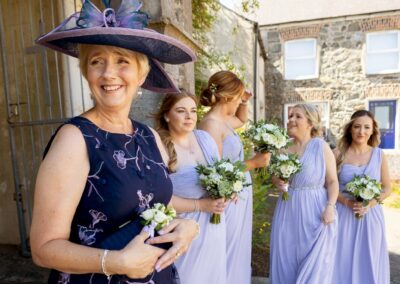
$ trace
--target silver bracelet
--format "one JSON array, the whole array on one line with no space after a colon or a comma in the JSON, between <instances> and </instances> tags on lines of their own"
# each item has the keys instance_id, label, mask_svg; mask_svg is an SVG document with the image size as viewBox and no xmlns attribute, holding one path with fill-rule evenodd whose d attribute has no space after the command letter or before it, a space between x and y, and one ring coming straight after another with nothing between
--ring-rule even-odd
<instances>
[{"instance_id":1,"label":"silver bracelet","mask_svg":"<svg viewBox=\"0 0 400 284\"><path fill-rule=\"evenodd\" d=\"M110 250L105 249L102 256L101 261L101 266L103 274L107 276L107 279L110 280L112 275L106 271L106 258L109 251Z\"/></svg>"},{"instance_id":2,"label":"silver bracelet","mask_svg":"<svg viewBox=\"0 0 400 284\"><path fill-rule=\"evenodd\" d=\"M327 206L333 206L331 207L336 208L336 205L333 203L328 201L327 204Z\"/></svg>"}]
</instances>

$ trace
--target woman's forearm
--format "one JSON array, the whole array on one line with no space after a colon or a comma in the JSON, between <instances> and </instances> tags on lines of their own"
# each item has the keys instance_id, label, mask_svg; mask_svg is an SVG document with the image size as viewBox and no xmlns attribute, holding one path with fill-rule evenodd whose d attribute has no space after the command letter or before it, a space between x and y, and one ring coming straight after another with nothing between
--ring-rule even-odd
<instances>
[{"instance_id":1,"label":"woman's forearm","mask_svg":"<svg viewBox=\"0 0 400 284\"><path fill-rule=\"evenodd\" d=\"M339 186L337 181L336 180L332 180L327 183L328 201L328 203L333 205L337 202L339 194Z\"/></svg>"},{"instance_id":2,"label":"woman's forearm","mask_svg":"<svg viewBox=\"0 0 400 284\"><path fill-rule=\"evenodd\" d=\"M174 195L173 195L172 199L172 203L175 210L179 213L189 212L193 212L200 211L200 200L196 199L190 199L184 198Z\"/></svg>"},{"instance_id":3,"label":"woman's forearm","mask_svg":"<svg viewBox=\"0 0 400 284\"><path fill-rule=\"evenodd\" d=\"M235 115L244 125L248 120L248 102L244 103L242 103L239 105L235 114Z\"/></svg>"},{"instance_id":4,"label":"woman's forearm","mask_svg":"<svg viewBox=\"0 0 400 284\"><path fill-rule=\"evenodd\" d=\"M102 273L101 261L104 250L81 245L73 243L67 240L58 239L49 241L38 248L32 247L32 258L37 265L44 267L58 270L67 273L79 274L90 273ZM109 258L107 267L111 267L110 259Z\"/></svg>"}]
</instances>

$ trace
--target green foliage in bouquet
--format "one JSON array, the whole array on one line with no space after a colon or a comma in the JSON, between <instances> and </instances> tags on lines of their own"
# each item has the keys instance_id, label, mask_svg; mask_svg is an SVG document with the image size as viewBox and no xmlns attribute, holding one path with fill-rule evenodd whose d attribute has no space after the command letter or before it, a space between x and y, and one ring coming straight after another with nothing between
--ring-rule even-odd
<instances>
[{"instance_id":1,"label":"green foliage in bouquet","mask_svg":"<svg viewBox=\"0 0 400 284\"><path fill-rule=\"evenodd\" d=\"M160 203L156 203L153 207L148 209L141 213L142 220L141 221L143 225L148 226L153 226L156 231L160 230L176 217L176 212L174 208L170 206L165 206L164 204Z\"/></svg>"},{"instance_id":2,"label":"green foliage in bouquet","mask_svg":"<svg viewBox=\"0 0 400 284\"><path fill-rule=\"evenodd\" d=\"M196 170L199 175L199 179L202 185L207 192L209 197L215 199L223 198L230 199L236 194L242 191L244 187L248 186L244 172L246 166L240 161L233 163L228 159L223 159L214 162L212 165L200 165L196 166ZM214 224L220 224L220 214L213 214L210 221Z\"/></svg>"},{"instance_id":3,"label":"green foliage in bouquet","mask_svg":"<svg viewBox=\"0 0 400 284\"><path fill-rule=\"evenodd\" d=\"M283 180L287 183L292 176L297 173L301 171L302 165L299 159L298 160L298 155L290 153L282 154L272 155L271 162L269 167L269 171L271 175L275 176L282 180ZM282 199L286 201L289 199L289 195L288 191L284 191L282 195Z\"/></svg>"},{"instance_id":4,"label":"green foliage in bouquet","mask_svg":"<svg viewBox=\"0 0 400 284\"><path fill-rule=\"evenodd\" d=\"M367 206L371 200L376 199L380 203L379 197L382 192L381 183L370 177L366 175L359 175L361 176L356 175L350 182L345 185L345 191L353 195L356 200L363 203L363 206ZM356 214L356 219L361 219L363 215Z\"/></svg>"}]
</instances>

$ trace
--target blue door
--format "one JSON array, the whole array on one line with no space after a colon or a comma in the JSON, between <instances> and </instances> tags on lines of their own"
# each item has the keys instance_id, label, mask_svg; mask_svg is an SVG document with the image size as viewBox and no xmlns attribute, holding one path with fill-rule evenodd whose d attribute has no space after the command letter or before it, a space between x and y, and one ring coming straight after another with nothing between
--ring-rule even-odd
<instances>
[{"instance_id":1,"label":"blue door","mask_svg":"<svg viewBox=\"0 0 400 284\"><path fill-rule=\"evenodd\" d=\"M395 129L396 107L396 100L387 100L385 101L369 101L369 107L370 111L374 114L379 126L381 134L381 142L379 147L383 149L395 149Z\"/></svg>"}]
</instances>

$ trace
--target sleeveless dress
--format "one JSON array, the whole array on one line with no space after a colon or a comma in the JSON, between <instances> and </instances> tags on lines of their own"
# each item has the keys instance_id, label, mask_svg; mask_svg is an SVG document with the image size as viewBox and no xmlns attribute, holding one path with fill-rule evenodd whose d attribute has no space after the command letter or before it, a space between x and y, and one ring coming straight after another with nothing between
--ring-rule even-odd
<instances>
[{"instance_id":1,"label":"sleeveless dress","mask_svg":"<svg viewBox=\"0 0 400 284\"><path fill-rule=\"evenodd\" d=\"M382 206L378 204L368 210L361 220L357 220L354 215L354 212L340 203L338 203L339 226L338 239L338 247L335 266L335 278L333 283L343 283L354 284L358 283L369 284L385 284L390 282L390 272L389 257L385 234L385 227L384 216ZM382 150L374 147L369 163L366 165L359 167L349 164L343 164L339 176L340 191L344 190L346 184L352 180L355 175L360 175L365 174L378 181L382 180L381 179ZM351 198L348 193L342 192L346 197Z\"/></svg>"},{"instance_id":2,"label":"sleeveless dress","mask_svg":"<svg viewBox=\"0 0 400 284\"><path fill-rule=\"evenodd\" d=\"M158 148L153 134L148 127L136 121L132 121L135 129L133 135L111 133L100 129L85 117L76 117L69 120L66 124L71 124L79 128L85 140L90 164L90 169L85 188L75 213L71 226L70 241L79 244L92 247L99 247L100 242L108 236L117 231L119 226L130 220L137 220L142 212L155 203L169 204L172 194L172 184ZM109 282L104 274L91 273L87 274L72 274L60 272L55 270L51 271L48 283L61 284L83 284L136 283L162 284L173 283L173 269L171 265L159 273L155 272L144 279L130 279L123 275L113 275Z\"/></svg>"},{"instance_id":3,"label":"sleeveless dress","mask_svg":"<svg viewBox=\"0 0 400 284\"><path fill-rule=\"evenodd\" d=\"M329 225L324 225L321 219L322 214L325 209L328 200L327 191L325 187L325 164L323 148L325 142L319 138L314 138L309 141L301 158L302 170L293 177L289 185L289 201L284 201L279 198L274 214L272 225L270 247L270 279L272 284L301 283L316 283L320 284L327 283L332 283L337 240L337 219Z\"/></svg>"},{"instance_id":4,"label":"sleeveless dress","mask_svg":"<svg viewBox=\"0 0 400 284\"><path fill-rule=\"evenodd\" d=\"M252 186L248 186L239 194L237 203L230 202L225 211L226 220L227 250L227 283L251 284L251 259L252 237L252 223L253 205ZM232 134L228 135L223 142L222 151L223 158L228 159L232 162L240 161L244 161L244 152L242 143L238 134L230 126ZM246 182L251 185L251 177L249 172L246 172Z\"/></svg>"},{"instance_id":5,"label":"sleeveless dress","mask_svg":"<svg viewBox=\"0 0 400 284\"><path fill-rule=\"evenodd\" d=\"M216 225L210 223L211 214L207 212L188 212L186 213L181 213L180 217L187 219L192 219L197 221L201 228L199 236L193 241L188 251L175 262L180 278L182 284L227 284L226 277L226 227L224 214L221 214L221 223ZM194 165L186 165L176 170L178 171L170 175L173 186L173 194L183 198L198 199L208 195L201 185ZM217 146L214 140L207 132L199 130L193 130L207 163L210 164L219 159L219 155Z\"/></svg>"}]
</instances>

